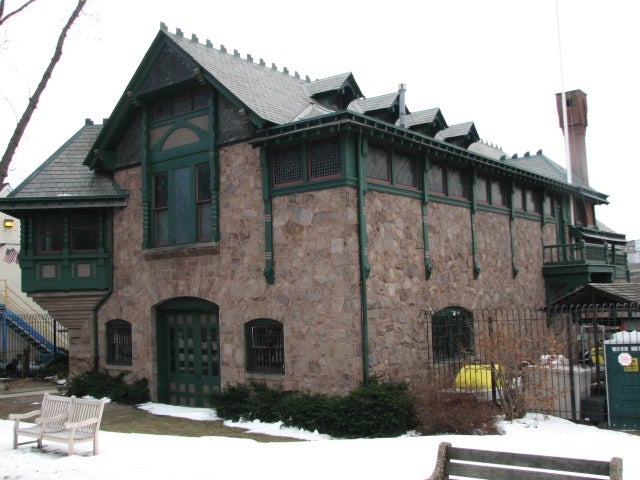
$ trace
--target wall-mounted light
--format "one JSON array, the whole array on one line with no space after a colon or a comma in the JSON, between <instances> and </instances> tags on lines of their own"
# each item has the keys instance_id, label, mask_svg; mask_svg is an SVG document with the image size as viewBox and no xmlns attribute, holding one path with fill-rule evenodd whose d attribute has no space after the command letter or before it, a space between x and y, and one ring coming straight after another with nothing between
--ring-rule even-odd
<instances>
[{"instance_id":1,"label":"wall-mounted light","mask_svg":"<svg viewBox=\"0 0 640 480\"><path fill-rule=\"evenodd\" d=\"M15 224L15 223L14 219L10 219L6 218L8 219L4 219L4 227L7 228L13 228Z\"/></svg>"}]
</instances>

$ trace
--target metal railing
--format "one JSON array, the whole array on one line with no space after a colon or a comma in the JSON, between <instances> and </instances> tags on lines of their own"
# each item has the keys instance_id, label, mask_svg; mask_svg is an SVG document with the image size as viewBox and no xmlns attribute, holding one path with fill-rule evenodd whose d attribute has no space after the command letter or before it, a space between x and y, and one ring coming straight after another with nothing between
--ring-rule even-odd
<instances>
[{"instance_id":1,"label":"metal railing","mask_svg":"<svg viewBox=\"0 0 640 480\"><path fill-rule=\"evenodd\" d=\"M23 313L12 310L6 309L4 305L0 305L0 376L13 377L22 377L35 376L44 371L49 363L53 361L56 357L68 355L69 339L67 330L47 313Z\"/></svg>"},{"instance_id":2,"label":"metal railing","mask_svg":"<svg viewBox=\"0 0 640 480\"><path fill-rule=\"evenodd\" d=\"M602 348L607 336L617 331L640 323L640 305L624 305L584 306L543 310L530 309L512 310L485 309L455 314L455 308L437 312L424 312L428 331L427 375L429 383L443 389L474 393L478 399L501 403L501 397L504 393L503 385L507 382L517 390L527 410L553 415L572 420L583 420L585 416L584 407L586 398L607 395Z\"/></svg>"}]
</instances>

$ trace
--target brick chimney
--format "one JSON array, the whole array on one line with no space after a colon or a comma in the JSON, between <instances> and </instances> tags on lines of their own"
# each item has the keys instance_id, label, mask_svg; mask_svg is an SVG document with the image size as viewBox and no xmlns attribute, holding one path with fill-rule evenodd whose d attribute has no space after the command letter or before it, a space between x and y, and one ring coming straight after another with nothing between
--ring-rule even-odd
<instances>
[{"instance_id":1,"label":"brick chimney","mask_svg":"<svg viewBox=\"0 0 640 480\"><path fill-rule=\"evenodd\" d=\"M567 127L565 132L562 98L562 93L556 93L556 101L560 127L567 137L569 154L569 167L571 175L571 183L585 186L589 186L586 147L587 105L586 94L580 90L574 90L565 93Z\"/></svg>"}]
</instances>

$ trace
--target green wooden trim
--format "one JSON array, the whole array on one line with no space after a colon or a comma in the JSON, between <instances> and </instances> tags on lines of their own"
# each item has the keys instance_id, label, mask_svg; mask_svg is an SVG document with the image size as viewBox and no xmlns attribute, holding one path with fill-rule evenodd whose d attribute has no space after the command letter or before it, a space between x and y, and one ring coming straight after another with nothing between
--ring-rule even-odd
<instances>
[{"instance_id":1,"label":"green wooden trim","mask_svg":"<svg viewBox=\"0 0 640 480\"><path fill-rule=\"evenodd\" d=\"M273 233L272 210L272 199L270 189L270 174L267 159L266 149L263 146L260 150L260 162L262 174L262 188L264 207L265 248L265 266L263 270L263 274L268 284L273 285L275 282L275 268L273 254Z\"/></svg>"},{"instance_id":2,"label":"green wooden trim","mask_svg":"<svg viewBox=\"0 0 640 480\"><path fill-rule=\"evenodd\" d=\"M217 127L219 123L218 110L215 106L217 105L217 94L215 91L208 99L209 133L209 137L208 152L210 168L211 218L211 231L210 233L212 242L220 242L219 210L219 193L220 179L219 150L216 145L217 139Z\"/></svg>"},{"instance_id":3,"label":"green wooden trim","mask_svg":"<svg viewBox=\"0 0 640 480\"><path fill-rule=\"evenodd\" d=\"M472 252L473 270L474 280L479 277L481 270L478 260L477 234L476 229L476 209L477 211L476 194L477 170L473 169L471 173L470 198L470 210L471 232Z\"/></svg>"},{"instance_id":4,"label":"green wooden trim","mask_svg":"<svg viewBox=\"0 0 640 480\"><path fill-rule=\"evenodd\" d=\"M430 251L429 228L429 217L428 210L430 198L429 195L429 189L428 176L430 165L428 158L425 158L424 162L422 200L422 215L424 259L425 265L425 276L426 280L429 280L433 271L433 266L431 260Z\"/></svg>"},{"instance_id":5,"label":"green wooden trim","mask_svg":"<svg viewBox=\"0 0 640 480\"><path fill-rule=\"evenodd\" d=\"M519 272L516 260L516 250L515 227L515 222L516 214L513 200L515 193L515 186L513 180L510 184L510 199L511 197L510 206L510 218L509 222L510 238L511 251L512 275L513 278L516 278Z\"/></svg>"},{"instance_id":6,"label":"green wooden trim","mask_svg":"<svg viewBox=\"0 0 640 480\"><path fill-rule=\"evenodd\" d=\"M366 169L366 162L368 150L368 143L359 135L357 154L357 160L359 181L358 186L358 221L360 272L361 278L360 286L361 290L361 324L362 330L361 335L362 363L363 383L369 381L369 357L368 334L368 314L367 281L371 270L367 250L368 246L367 231L366 200L367 182Z\"/></svg>"},{"instance_id":7,"label":"green wooden trim","mask_svg":"<svg viewBox=\"0 0 640 480\"><path fill-rule=\"evenodd\" d=\"M149 130L148 126L149 114L147 111L141 123L141 128L142 150L141 154L142 172L142 204L143 226L143 242L142 249L150 248L154 245L152 239L153 233L152 222L152 182L149 170L150 157L149 142Z\"/></svg>"}]
</instances>

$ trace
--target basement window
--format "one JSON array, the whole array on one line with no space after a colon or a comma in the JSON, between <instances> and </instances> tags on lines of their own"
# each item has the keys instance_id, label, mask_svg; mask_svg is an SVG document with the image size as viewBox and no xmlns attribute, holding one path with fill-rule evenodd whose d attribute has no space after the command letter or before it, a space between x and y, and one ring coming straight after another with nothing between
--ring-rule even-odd
<instances>
[{"instance_id":1,"label":"basement window","mask_svg":"<svg viewBox=\"0 0 640 480\"><path fill-rule=\"evenodd\" d=\"M106 323L106 363L116 365L132 365L132 345L131 324L125 320L115 319Z\"/></svg>"},{"instance_id":2,"label":"basement window","mask_svg":"<svg viewBox=\"0 0 640 480\"><path fill-rule=\"evenodd\" d=\"M473 315L470 311L459 307L451 307L442 310L434 314L432 318L432 342L434 362L444 362L467 357L473 354L474 348L474 338Z\"/></svg>"},{"instance_id":3,"label":"basement window","mask_svg":"<svg viewBox=\"0 0 640 480\"><path fill-rule=\"evenodd\" d=\"M246 371L250 373L275 374L285 374L284 351L284 340L283 327L281 323L274 320L261 318L245 323L246 364Z\"/></svg>"}]
</instances>

